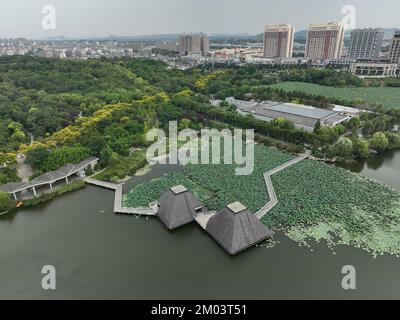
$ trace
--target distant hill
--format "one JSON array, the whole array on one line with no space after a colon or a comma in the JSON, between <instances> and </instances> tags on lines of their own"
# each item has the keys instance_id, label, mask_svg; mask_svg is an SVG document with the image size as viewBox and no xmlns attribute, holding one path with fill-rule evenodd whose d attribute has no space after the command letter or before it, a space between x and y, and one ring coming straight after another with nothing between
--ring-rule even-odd
<instances>
[{"instance_id":1,"label":"distant hill","mask_svg":"<svg viewBox=\"0 0 400 320\"><path fill-rule=\"evenodd\" d=\"M306 42L307 34L308 31L306 30L303 30L295 32L294 39L295 42L300 43L304 43Z\"/></svg>"}]
</instances>

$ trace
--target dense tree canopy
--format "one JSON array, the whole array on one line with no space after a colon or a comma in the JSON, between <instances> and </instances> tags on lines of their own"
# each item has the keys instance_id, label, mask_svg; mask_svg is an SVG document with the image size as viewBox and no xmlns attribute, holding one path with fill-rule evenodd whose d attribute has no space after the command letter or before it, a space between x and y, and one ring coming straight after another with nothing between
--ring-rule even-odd
<instances>
[{"instance_id":1,"label":"dense tree canopy","mask_svg":"<svg viewBox=\"0 0 400 320\"><path fill-rule=\"evenodd\" d=\"M207 126L219 128L251 128L255 130L259 142L290 150L301 150L306 145L321 153L337 151L344 157L365 157L369 143L379 151L400 146L398 134L390 132L400 121L400 112L393 110L376 110L380 113L366 114L335 127L326 127L319 123L313 133L298 129L287 119L279 119L269 122L238 114L233 106L224 101L217 107L210 105L209 99L224 99L229 96L246 100L268 100L299 103L330 109L334 103L349 105L357 104L357 101L345 101L299 92L289 92L269 86L284 81L298 81L323 84L329 86L360 86L366 84L345 72L296 66L248 66L206 65L184 70L169 69L163 62L143 59L105 59L81 61L24 57L0 57L0 155L26 153L28 162L39 172L53 170L69 162L78 162L89 155L100 157L100 166L116 165L118 173L110 171L109 177L121 176L131 170L121 170L136 148L145 149L148 145L144 138L147 131L154 127L167 128L169 120L178 121L180 129L189 128L197 130ZM7 182L15 179L15 170L0 172L0 179ZM365 140L357 139L360 127L365 135ZM129 166L134 169L142 160L137 160ZM388 142L381 135L375 136L380 131ZM343 135L350 137L341 139Z\"/></svg>"}]
</instances>

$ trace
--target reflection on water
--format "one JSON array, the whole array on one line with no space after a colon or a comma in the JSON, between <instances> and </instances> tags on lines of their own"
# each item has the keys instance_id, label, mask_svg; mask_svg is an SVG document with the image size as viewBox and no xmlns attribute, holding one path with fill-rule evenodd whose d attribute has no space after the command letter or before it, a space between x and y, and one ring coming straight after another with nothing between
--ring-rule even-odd
<instances>
[{"instance_id":1,"label":"reflection on water","mask_svg":"<svg viewBox=\"0 0 400 320\"><path fill-rule=\"evenodd\" d=\"M400 190L400 150L388 152L374 156L369 159L365 161L360 161L351 165L337 164L337 166L347 169L360 174L374 179L392 187Z\"/></svg>"}]
</instances>

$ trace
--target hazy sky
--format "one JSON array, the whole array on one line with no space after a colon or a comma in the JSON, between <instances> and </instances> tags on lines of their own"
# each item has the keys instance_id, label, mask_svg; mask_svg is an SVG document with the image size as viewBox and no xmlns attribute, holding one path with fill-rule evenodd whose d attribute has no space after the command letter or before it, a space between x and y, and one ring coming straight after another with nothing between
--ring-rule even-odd
<instances>
[{"instance_id":1,"label":"hazy sky","mask_svg":"<svg viewBox=\"0 0 400 320\"><path fill-rule=\"evenodd\" d=\"M254 34L261 33L265 24L289 23L295 26L297 30L306 28L309 23L336 21L341 20L343 16L341 10L344 5L350 4L356 7L357 27L400 27L400 0L242 0L0 0L0 38L18 37L37 38L65 35L70 37L77 36L140 35L178 33L185 32L204 32L209 34L222 33L247 33ZM41 21L43 16L41 12L42 6L51 4L56 8L56 30L43 30Z\"/></svg>"}]
</instances>

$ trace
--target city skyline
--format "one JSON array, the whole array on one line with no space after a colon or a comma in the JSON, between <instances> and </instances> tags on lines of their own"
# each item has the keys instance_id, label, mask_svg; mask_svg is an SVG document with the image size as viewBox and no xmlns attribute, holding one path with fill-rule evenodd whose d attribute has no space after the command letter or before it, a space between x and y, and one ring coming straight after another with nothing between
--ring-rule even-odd
<instances>
[{"instance_id":1,"label":"city skyline","mask_svg":"<svg viewBox=\"0 0 400 320\"><path fill-rule=\"evenodd\" d=\"M28 2L21 0L3 0L0 6L0 10L3 14L0 24L0 38L11 38L22 37L30 39L41 39L50 37L63 36L70 38L120 36L132 36L205 32L209 34L261 34L265 25L284 24L290 24L295 27L297 31L307 29L309 24L333 21L339 21L343 18L342 7L350 4L345 0L328 0L323 3L313 0L302 2L292 0L272 1L250 0L243 6L239 7L234 5L228 0L221 0L217 3L207 0L200 1L188 0L175 0L166 2L161 0L136 0L132 1L124 0L113 1L113 6L109 7L110 1L99 2L94 0L88 0L83 4L76 0L67 2L59 0L33 0ZM400 2L396 0L370 1L353 0L351 4L356 8L356 28L372 27L391 28L399 27L396 14L400 9ZM42 17L41 8L46 5L53 5L56 9L56 30L44 30L41 25ZM184 15L178 14L185 11Z\"/></svg>"}]
</instances>

